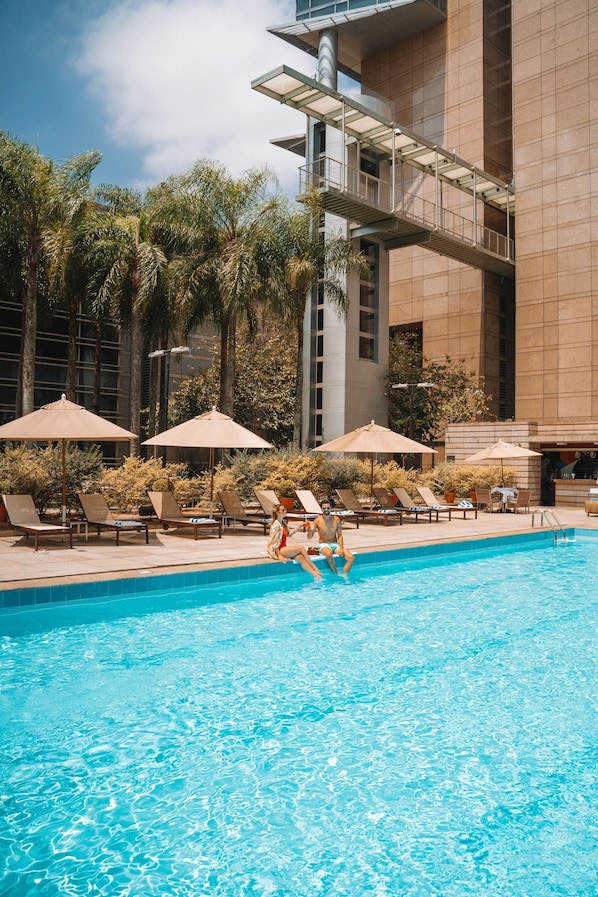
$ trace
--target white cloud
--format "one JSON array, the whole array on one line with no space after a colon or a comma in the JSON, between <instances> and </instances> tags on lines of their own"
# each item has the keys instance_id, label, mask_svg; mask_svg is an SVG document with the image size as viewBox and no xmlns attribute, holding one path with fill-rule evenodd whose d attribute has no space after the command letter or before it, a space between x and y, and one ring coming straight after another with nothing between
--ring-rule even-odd
<instances>
[{"instance_id":1,"label":"white cloud","mask_svg":"<svg viewBox=\"0 0 598 897\"><path fill-rule=\"evenodd\" d=\"M305 129L305 117L250 89L252 80L284 62L309 74L316 61L268 32L266 27L294 21L295 0L126 0L120 1L90 24L85 34L78 64L106 118L106 129L113 141L141 152L143 160L140 187L188 169L196 159L206 157L221 161L234 176L255 165L269 164L277 173L284 188L296 193L301 158L269 144L270 138L300 133Z\"/></svg>"}]
</instances>

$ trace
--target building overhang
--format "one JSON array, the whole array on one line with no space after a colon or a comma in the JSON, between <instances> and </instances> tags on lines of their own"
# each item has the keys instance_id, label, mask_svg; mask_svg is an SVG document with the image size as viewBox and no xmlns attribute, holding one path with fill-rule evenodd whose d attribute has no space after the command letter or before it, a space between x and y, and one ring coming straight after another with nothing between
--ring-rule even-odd
<instances>
[{"instance_id":1,"label":"building overhang","mask_svg":"<svg viewBox=\"0 0 598 897\"><path fill-rule=\"evenodd\" d=\"M404 162L453 186L510 215L515 212L515 197L512 183L507 184L459 157L453 152L438 146L369 107L358 98L340 93L309 77L285 65L281 65L272 71L252 81L252 88L321 122L341 130L348 137L354 138L391 162Z\"/></svg>"},{"instance_id":2,"label":"building overhang","mask_svg":"<svg viewBox=\"0 0 598 897\"><path fill-rule=\"evenodd\" d=\"M334 29L338 34L338 66L340 71L352 78L360 80L362 60L372 57L397 44L446 21L446 0L391 0L361 9L305 19L267 29L272 33L311 55L317 57L321 30Z\"/></svg>"},{"instance_id":3,"label":"building overhang","mask_svg":"<svg viewBox=\"0 0 598 897\"><path fill-rule=\"evenodd\" d=\"M298 135L293 135L277 138L272 138L269 142L273 145L294 153L304 158L306 157L306 135L305 133Z\"/></svg>"}]
</instances>

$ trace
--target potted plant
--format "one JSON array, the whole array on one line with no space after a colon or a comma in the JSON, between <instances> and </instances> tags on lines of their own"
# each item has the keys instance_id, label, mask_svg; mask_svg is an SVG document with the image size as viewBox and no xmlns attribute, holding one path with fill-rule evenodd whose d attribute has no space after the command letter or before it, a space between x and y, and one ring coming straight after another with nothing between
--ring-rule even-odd
<instances>
[{"instance_id":1,"label":"potted plant","mask_svg":"<svg viewBox=\"0 0 598 897\"><path fill-rule=\"evenodd\" d=\"M260 488L269 489L274 491L283 505L288 511L293 509L295 498L295 482L286 477L273 474L261 483Z\"/></svg>"}]
</instances>

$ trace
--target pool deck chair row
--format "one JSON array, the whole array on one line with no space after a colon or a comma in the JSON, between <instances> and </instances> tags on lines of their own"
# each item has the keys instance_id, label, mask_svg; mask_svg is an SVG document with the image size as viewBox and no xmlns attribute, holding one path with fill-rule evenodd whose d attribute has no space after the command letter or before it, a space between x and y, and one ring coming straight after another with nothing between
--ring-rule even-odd
<instances>
[{"instance_id":1,"label":"pool deck chair row","mask_svg":"<svg viewBox=\"0 0 598 897\"><path fill-rule=\"evenodd\" d=\"M281 503L279 498L273 490L254 488L254 492L259 503L265 514L271 516L273 506L278 505ZM312 513L308 513L292 510L286 514L288 520L302 520L305 522L314 519L318 516L318 512Z\"/></svg>"},{"instance_id":2,"label":"pool deck chair row","mask_svg":"<svg viewBox=\"0 0 598 897\"><path fill-rule=\"evenodd\" d=\"M184 515L175 498L173 493L169 491L149 491L148 495L154 511L164 530L170 527L179 527L192 528L194 532L194 539L198 540L198 531L215 530L220 538L222 537L222 518L216 519L212 517L193 517Z\"/></svg>"},{"instance_id":3,"label":"pool deck chair row","mask_svg":"<svg viewBox=\"0 0 598 897\"><path fill-rule=\"evenodd\" d=\"M360 520L372 519L384 522L385 525L397 522L402 526L402 513L394 508L367 509L363 507L352 489L337 489L336 493L345 508L353 512ZM339 513L336 509L334 513Z\"/></svg>"},{"instance_id":4,"label":"pool deck chair row","mask_svg":"<svg viewBox=\"0 0 598 897\"><path fill-rule=\"evenodd\" d=\"M451 517L452 508L435 504L434 506L424 505L415 505L405 488L394 488L394 493L397 497L398 501L397 507L403 511L409 517L414 517L416 523L419 522L419 518L428 516L428 522L439 522L439 515L447 515L450 522Z\"/></svg>"},{"instance_id":5,"label":"pool deck chair row","mask_svg":"<svg viewBox=\"0 0 598 897\"><path fill-rule=\"evenodd\" d=\"M429 487L416 486L418 493L427 506L443 508L442 507L450 508L453 514L462 513L465 520L468 514L473 514L477 520L478 514L478 509L477 505L470 502L465 502L449 504L440 500Z\"/></svg>"},{"instance_id":6,"label":"pool deck chair row","mask_svg":"<svg viewBox=\"0 0 598 897\"><path fill-rule=\"evenodd\" d=\"M322 514L321 506L311 490L295 490L298 499L306 514L313 515L314 518ZM333 513L342 519L343 523L346 522L354 523L357 529L359 527L360 515L345 507L344 509L334 508Z\"/></svg>"},{"instance_id":7,"label":"pool deck chair row","mask_svg":"<svg viewBox=\"0 0 598 897\"><path fill-rule=\"evenodd\" d=\"M119 546L120 534L125 533L145 532L145 542L149 545L149 536L148 523L133 519L118 519L114 517L103 495L96 493L77 493L86 519L89 526L97 528L98 537L102 529L116 532L116 545Z\"/></svg>"},{"instance_id":8,"label":"pool deck chair row","mask_svg":"<svg viewBox=\"0 0 598 897\"><path fill-rule=\"evenodd\" d=\"M238 492L234 491L218 491L218 498L223 510L222 518L227 525L231 524L234 532L236 529L236 524L239 523L245 527L252 525L260 526L265 536L270 524L270 518L264 516L263 512L254 513L244 508Z\"/></svg>"},{"instance_id":9,"label":"pool deck chair row","mask_svg":"<svg viewBox=\"0 0 598 897\"><path fill-rule=\"evenodd\" d=\"M12 527L17 530L25 533L27 538L33 534L35 551L38 551L39 541L40 536L52 536L57 535L69 537L69 548L73 547L71 526L67 526L43 523L34 504L32 495L2 495L2 500L6 509L8 519Z\"/></svg>"}]
</instances>

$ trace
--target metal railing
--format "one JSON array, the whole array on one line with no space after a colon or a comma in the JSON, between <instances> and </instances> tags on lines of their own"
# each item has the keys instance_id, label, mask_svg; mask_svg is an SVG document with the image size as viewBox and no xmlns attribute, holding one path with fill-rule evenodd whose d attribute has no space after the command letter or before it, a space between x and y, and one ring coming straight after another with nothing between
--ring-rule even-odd
<instances>
[{"instance_id":1,"label":"metal railing","mask_svg":"<svg viewBox=\"0 0 598 897\"><path fill-rule=\"evenodd\" d=\"M324 157L300 168L300 190L304 192L309 186L322 190L335 189L359 201L378 208L382 211L444 234L452 238L483 249L509 261L514 259L514 241L498 233L417 194L408 191L397 185L393 188L391 183L328 157Z\"/></svg>"},{"instance_id":2,"label":"metal railing","mask_svg":"<svg viewBox=\"0 0 598 897\"><path fill-rule=\"evenodd\" d=\"M537 508L532 513L531 523L534 528L536 515L539 515L541 526L546 522L547 526L553 531L555 544L558 544L558 534L561 533L563 537L563 542L568 542L569 540L565 529L558 519L555 513L550 509Z\"/></svg>"}]
</instances>

